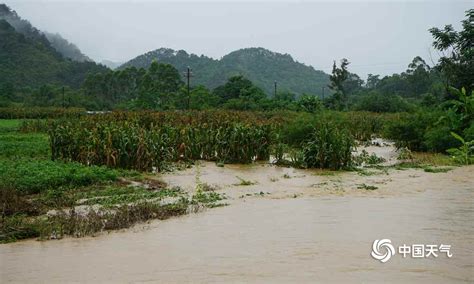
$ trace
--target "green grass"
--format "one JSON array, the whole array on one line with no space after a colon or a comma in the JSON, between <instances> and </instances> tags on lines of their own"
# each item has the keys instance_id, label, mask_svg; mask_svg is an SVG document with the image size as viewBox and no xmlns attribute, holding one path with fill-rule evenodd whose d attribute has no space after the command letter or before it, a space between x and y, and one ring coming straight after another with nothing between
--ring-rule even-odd
<instances>
[{"instance_id":1,"label":"green grass","mask_svg":"<svg viewBox=\"0 0 474 284\"><path fill-rule=\"evenodd\" d=\"M48 136L44 134L27 134L13 133L15 134L7 133L0 133L0 159L17 159L21 157L49 159L50 155L50 149Z\"/></svg>"},{"instance_id":2,"label":"green grass","mask_svg":"<svg viewBox=\"0 0 474 284\"><path fill-rule=\"evenodd\" d=\"M17 159L21 157L49 159L51 155L50 152L49 138L46 134L38 133L19 133L18 130L23 120L8 120L0 119L0 159Z\"/></svg>"},{"instance_id":3,"label":"green grass","mask_svg":"<svg viewBox=\"0 0 474 284\"><path fill-rule=\"evenodd\" d=\"M18 191L24 194L33 194L42 192L49 189L61 187L66 188L85 186L97 183L117 180L119 173L118 171L104 167L90 166L92 167L85 166L78 163L65 163L57 161L26 159L19 159L17 160L0 160L0 184L8 185L14 188Z\"/></svg>"},{"instance_id":4,"label":"green grass","mask_svg":"<svg viewBox=\"0 0 474 284\"><path fill-rule=\"evenodd\" d=\"M18 119L0 119L0 134L10 132L17 131L20 126L22 122L22 120Z\"/></svg>"},{"instance_id":5,"label":"green grass","mask_svg":"<svg viewBox=\"0 0 474 284\"><path fill-rule=\"evenodd\" d=\"M79 187L88 185L116 180L123 173L104 167L90 167L75 163L67 163L49 160L50 156L50 149L48 136L44 134L31 133L25 134L17 132L18 127L21 123L21 120L0 120L0 185L12 188L23 194L36 194L50 189Z\"/></svg>"}]
</instances>

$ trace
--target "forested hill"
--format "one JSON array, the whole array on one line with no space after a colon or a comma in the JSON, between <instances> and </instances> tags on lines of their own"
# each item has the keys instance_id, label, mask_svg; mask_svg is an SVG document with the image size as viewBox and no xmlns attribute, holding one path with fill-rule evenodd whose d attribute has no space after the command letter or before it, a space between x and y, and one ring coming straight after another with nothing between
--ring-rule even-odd
<instances>
[{"instance_id":1,"label":"forested hill","mask_svg":"<svg viewBox=\"0 0 474 284\"><path fill-rule=\"evenodd\" d=\"M161 48L136 57L123 65L119 69L123 69L127 67L148 68L155 59L160 63L168 63L172 65L180 71L184 72L189 65L193 72L193 76L192 81L193 85L203 85L209 88L214 88L224 84L229 77L236 75L242 75L249 79L257 85L265 90L268 94L273 94L274 82L277 81L279 91L288 91L299 94L306 93L319 93L322 87L328 85L329 81L329 76L323 72L314 69L313 67L305 65L294 60L290 55L277 53L263 48L247 48L238 50L231 53L218 60L213 59L202 55L198 56L193 54L189 54L183 50L176 51L171 49Z\"/></svg>"},{"instance_id":2,"label":"forested hill","mask_svg":"<svg viewBox=\"0 0 474 284\"><path fill-rule=\"evenodd\" d=\"M10 9L6 4L0 4L0 19L6 20L10 25L14 27L16 31L28 37L33 39L42 41L43 43L48 42L57 52L61 53L64 57L80 62L89 61L93 61L81 52L77 46L69 42L60 35L58 34L53 34L45 31L41 31L32 26L30 22L26 20L21 18L15 11Z\"/></svg>"},{"instance_id":3,"label":"forested hill","mask_svg":"<svg viewBox=\"0 0 474 284\"><path fill-rule=\"evenodd\" d=\"M46 35L34 27L27 21L20 18L15 12L11 10L4 4L0 4L0 84L10 83L16 86L28 87L37 87L46 84L61 84L76 87L81 85L88 73L105 72L108 68L89 61L77 62L67 58L52 46ZM67 42L59 40L65 45Z\"/></svg>"}]
</instances>

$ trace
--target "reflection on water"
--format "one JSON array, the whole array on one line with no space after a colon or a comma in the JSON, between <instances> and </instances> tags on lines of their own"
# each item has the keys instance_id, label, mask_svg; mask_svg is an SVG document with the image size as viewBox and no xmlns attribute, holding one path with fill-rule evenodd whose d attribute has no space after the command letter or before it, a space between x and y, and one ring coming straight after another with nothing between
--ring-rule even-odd
<instances>
[{"instance_id":1,"label":"reflection on water","mask_svg":"<svg viewBox=\"0 0 474 284\"><path fill-rule=\"evenodd\" d=\"M43 242L29 241L0 246L0 280L26 282L127 282L131 281L176 282L316 282L435 282L474 281L474 186L472 181L474 167L463 167L447 173L433 174L412 170L391 172L387 175L365 177L352 173L333 176L319 176L307 171L257 166L244 169L233 167L218 168L208 164L200 169L201 179L205 181L223 184L221 190L228 193L230 206L160 222L153 222L144 229L143 225L131 230L102 235L96 238L70 239ZM453 258L404 259L397 255L383 265L370 257L372 241L387 237L395 244L452 244ZM192 169L187 172L175 173L165 177L169 182L185 185L196 179ZM378 190L360 193L353 183L375 183L382 180ZM230 186L235 182L235 175L256 180L258 184L247 187ZM331 194L331 181L346 189L343 194ZM239 198L243 192L263 191L271 194ZM289 198L292 190L298 193L298 198ZM288 179L281 176L288 172L293 176ZM271 176L278 177L278 181L269 181ZM311 185L326 182L321 187Z\"/></svg>"}]
</instances>

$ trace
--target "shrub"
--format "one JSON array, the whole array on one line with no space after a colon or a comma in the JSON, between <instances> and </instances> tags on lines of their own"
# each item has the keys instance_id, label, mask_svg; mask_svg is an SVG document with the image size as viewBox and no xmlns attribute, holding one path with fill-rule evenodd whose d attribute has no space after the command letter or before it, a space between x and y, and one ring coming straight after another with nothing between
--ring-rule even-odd
<instances>
[{"instance_id":1,"label":"shrub","mask_svg":"<svg viewBox=\"0 0 474 284\"><path fill-rule=\"evenodd\" d=\"M426 151L427 149L424 139L425 139L425 134L428 127L434 124L439 117L436 113L419 112L412 114L405 114L394 120L387 123L383 133L385 137L394 141L397 148L403 148L405 147L413 151Z\"/></svg>"},{"instance_id":2,"label":"shrub","mask_svg":"<svg viewBox=\"0 0 474 284\"><path fill-rule=\"evenodd\" d=\"M355 108L355 109L359 111L382 112L407 112L411 111L415 108L411 105L404 99L399 96L387 94L381 94L374 92L367 95L362 96L359 101Z\"/></svg>"},{"instance_id":3,"label":"shrub","mask_svg":"<svg viewBox=\"0 0 474 284\"><path fill-rule=\"evenodd\" d=\"M437 152L444 152L448 149L458 147L460 146L460 142L453 137L450 133L453 130L449 126L445 125L438 125L426 130L423 138L425 147L428 151Z\"/></svg>"}]
</instances>

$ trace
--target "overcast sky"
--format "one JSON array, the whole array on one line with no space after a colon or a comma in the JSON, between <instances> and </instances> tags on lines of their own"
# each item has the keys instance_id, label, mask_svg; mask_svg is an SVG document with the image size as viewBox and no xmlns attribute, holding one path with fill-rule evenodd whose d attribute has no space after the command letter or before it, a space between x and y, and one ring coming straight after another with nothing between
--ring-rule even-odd
<instances>
[{"instance_id":1,"label":"overcast sky","mask_svg":"<svg viewBox=\"0 0 474 284\"><path fill-rule=\"evenodd\" d=\"M63 37L74 43L88 56L99 62L104 59L115 61L126 61L148 51L163 47L186 50L191 53L203 54L217 59L232 51L246 47L263 47L278 52L291 54L295 60L330 73L333 59L348 58L351 63L349 69L365 78L368 73L387 75L404 71L413 57L420 55L431 65L430 53L435 62L438 54L431 48L432 38L427 30L434 26L441 27L448 23L459 29L466 10L473 7L473 1L390 2L386 1L361 2L357 1L335 2L282 1L278 2L264 1L256 3L248 1L221 1L217 2L183 1L164 2L160 1L34 1L6 0L5 2L22 17L41 30L60 33Z\"/></svg>"}]
</instances>

